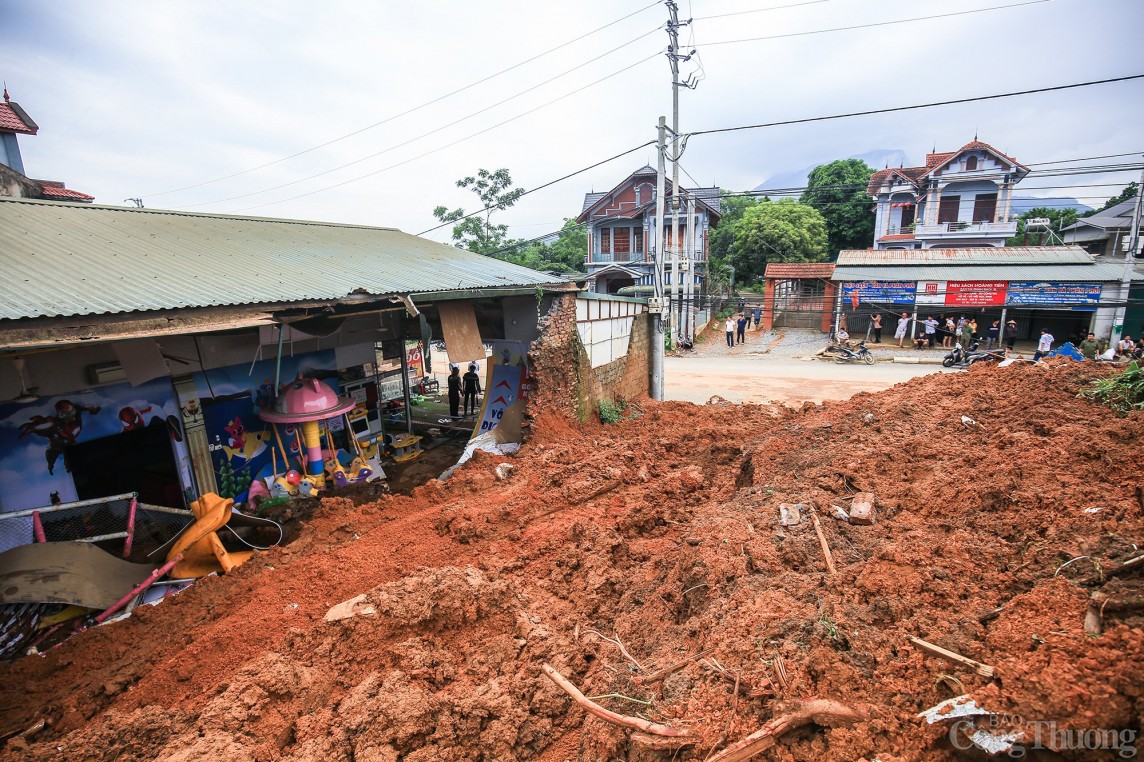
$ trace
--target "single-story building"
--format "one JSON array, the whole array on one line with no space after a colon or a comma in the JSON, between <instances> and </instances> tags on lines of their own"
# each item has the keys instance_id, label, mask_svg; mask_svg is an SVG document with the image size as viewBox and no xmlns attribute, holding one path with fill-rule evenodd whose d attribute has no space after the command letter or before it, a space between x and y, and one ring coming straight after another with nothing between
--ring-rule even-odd
<instances>
[{"instance_id":1,"label":"single-story building","mask_svg":"<svg viewBox=\"0 0 1144 762\"><path fill-rule=\"evenodd\" d=\"M485 360L487 342L495 348L488 364L519 366L522 382L512 395L549 402L571 414L582 412L597 398L647 394L647 316L643 300L579 294L575 283L391 229L368 226L0 198L0 262L6 275L0 289L0 513L133 492L145 503L181 509L206 491L236 497L275 460L275 434L258 413L280 385L303 373L358 401L364 430L409 425L399 418L410 385L425 371L408 368L414 349L444 338L452 361ZM378 365L391 358L401 369L384 375Z\"/></svg>"}]
</instances>

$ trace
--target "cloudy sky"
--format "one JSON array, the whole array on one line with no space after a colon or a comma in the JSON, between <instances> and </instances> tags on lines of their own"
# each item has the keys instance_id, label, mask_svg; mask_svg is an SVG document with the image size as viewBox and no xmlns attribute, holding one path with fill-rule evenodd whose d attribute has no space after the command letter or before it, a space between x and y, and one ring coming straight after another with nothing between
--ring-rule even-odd
<instances>
[{"instance_id":1,"label":"cloudy sky","mask_svg":"<svg viewBox=\"0 0 1144 762\"><path fill-rule=\"evenodd\" d=\"M112 205L138 196L150 208L321 220L396 227L417 234L436 224L431 212L439 204L473 211L480 205L454 181L481 168L509 168L517 185L532 189L654 139L656 118L672 109L664 4L644 0L416 2L196 0L91 2L0 0L0 74L10 94L40 125L39 135L20 137L25 169L34 178L61 180ZM688 132L1018 91L1144 73L1138 33L1144 26L1144 4L1136 0L936 0L896 4L867 0L680 0L682 45L698 54L680 67L699 84L681 93L681 131ZM696 183L743 191L806 166L873 150L901 150L915 164L933 147L949 151L978 136L1027 164L1083 159L1081 166L1140 160L1136 157L1095 160L1086 157L1144 151L1144 79L1051 93L791 126L694 136L680 164ZM580 210L584 191L608 189L655 155L646 147L526 197L501 217L515 237L530 238L553 230ZM1035 195L1072 196L1097 206L1138 172L1027 179L1018 190ZM446 229L426 234L444 241Z\"/></svg>"}]
</instances>

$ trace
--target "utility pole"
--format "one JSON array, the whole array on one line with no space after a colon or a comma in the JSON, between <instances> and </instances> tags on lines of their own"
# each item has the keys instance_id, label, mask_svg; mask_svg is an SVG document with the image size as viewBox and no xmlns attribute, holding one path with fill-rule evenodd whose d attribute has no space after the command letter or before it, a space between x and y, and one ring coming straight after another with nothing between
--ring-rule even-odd
<instances>
[{"instance_id":1,"label":"utility pole","mask_svg":"<svg viewBox=\"0 0 1144 762\"><path fill-rule=\"evenodd\" d=\"M672 162L673 168L671 204L672 214L671 239L672 249L671 298L672 342L677 341L680 323L680 305L678 297L681 273L679 265L680 244L679 219L683 211L679 186L679 87L692 87L690 83L681 83L679 79L679 62L690 60L691 54L679 56L678 29L691 23L691 19L681 23L678 18L678 6L674 0L664 0L670 15L666 29L670 40L667 55L672 74L673 118L672 125Z\"/></svg>"},{"instance_id":2,"label":"utility pole","mask_svg":"<svg viewBox=\"0 0 1144 762\"><path fill-rule=\"evenodd\" d=\"M1138 186L1134 211L1125 260L1124 272L1122 278L1120 305L1115 310L1110 338L1110 346L1115 347L1123 334L1124 326L1136 260L1136 254L1140 244L1139 232L1142 220L1142 207L1144 192L1144 169L1142 169L1140 182Z\"/></svg>"},{"instance_id":3,"label":"utility pole","mask_svg":"<svg viewBox=\"0 0 1144 762\"><path fill-rule=\"evenodd\" d=\"M664 361L665 349L663 264L664 266L664 234L665 193L666 117L660 116L658 123L657 152L658 158L656 204L656 213L653 232L653 282L654 296L649 301L649 311L652 315L652 331L650 353L650 390L652 399L662 401L664 397Z\"/></svg>"}]
</instances>

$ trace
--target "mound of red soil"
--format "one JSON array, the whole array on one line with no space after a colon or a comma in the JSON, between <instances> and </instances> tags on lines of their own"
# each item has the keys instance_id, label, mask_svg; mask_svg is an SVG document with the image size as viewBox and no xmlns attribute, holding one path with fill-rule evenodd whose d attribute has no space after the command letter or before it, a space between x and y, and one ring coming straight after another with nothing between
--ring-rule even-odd
<instances>
[{"instance_id":1,"label":"mound of red soil","mask_svg":"<svg viewBox=\"0 0 1144 762\"><path fill-rule=\"evenodd\" d=\"M1139 730L1144 698L1140 573L1102 579L1144 536L1144 510L1136 498L1144 414L1121 418L1075 395L1097 368L1073 364L992 368L920 378L882 393L802 409L643 403L639 418L611 426L575 427L559 418L540 417L530 443L513 459L479 454L451 479L365 505L329 498L292 545L263 554L226 577L209 578L158 606L2 667L4 726L15 730L52 715L55 725L6 750L9 758L308 760L701 760L811 697L838 701L864 717L850 727L805 726L782 737L767 758L790 760L931 760L957 758L945 723L925 724L916 713L962 692L992 711L1072 728ZM690 746L657 750L645 737L588 715L541 673L547 662L609 710L686 730ZM777 505L784 502L816 507L838 573L830 575L809 515L799 525L780 527ZM877 521L869 527L842 523L829 514L859 490L877 495ZM912 635L996 668L992 680L911 646ZM1103 586L1110 598L1098 637L1082 630L1090 594ZM327 622L330 607L364 593L354 616ZM494 467L506 461L514 467L500 480ZM1100 758L1063 749L1066 759Z\"/></svg>"}]
</instances>

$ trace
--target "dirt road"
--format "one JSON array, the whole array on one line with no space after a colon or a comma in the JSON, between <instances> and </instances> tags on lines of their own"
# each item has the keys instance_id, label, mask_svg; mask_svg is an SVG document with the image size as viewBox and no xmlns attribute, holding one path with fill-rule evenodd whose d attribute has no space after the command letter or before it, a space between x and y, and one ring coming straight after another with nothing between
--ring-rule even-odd
<instances>
[{"instance_id":1,"label":"dirt road","mask_svg":"<svg viewBox=\"0 0 1144 762\"><path fill-rule=\"evenodd\" d=\"M702 404L716 394L731 402L763 403L772 402L797 406L806 401L844 400L860 392L877 392L918 376L945 371L940 365L904 365L880 362L876 366L856 365L841 365L819 361L783 360L750 355L726 357L668 357L665 361L665 397L669 400L687 401Z\"/></svg>"}]
</instances>

